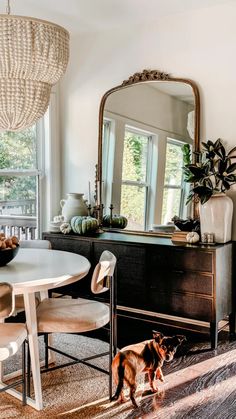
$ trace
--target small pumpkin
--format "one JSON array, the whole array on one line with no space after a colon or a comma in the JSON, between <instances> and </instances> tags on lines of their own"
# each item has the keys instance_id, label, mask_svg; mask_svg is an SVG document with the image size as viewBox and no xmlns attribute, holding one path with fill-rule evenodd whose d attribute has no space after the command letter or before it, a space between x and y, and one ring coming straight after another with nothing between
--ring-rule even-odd
<instances>
[{"instance_id":1,"label":"small pumpkin","mask_svg":"<svg viewBox=\"0 0 236 419\"><path fill-rule=\"evenodd\" d=\"M128 221L126 217L122 215L113 214L112 217L112 219L110 215L104 215L103 219L103 223L102 223L104 227L110 227L120 229L124 229L127 225Z\"/></svg>"},{"instance_id":2,"label":"small pumpkin","mask_svg":"<svg viewBox=\"0 0 236 419\"><path fill-rule=\"evenodd\" d=\"M199 234L198 233L193 231L194 232L189 232L186 237L187 242L190 243L194 244L195 243L199 242L200 238Z\"/></svg>"},{"instance_id":3,"label":"small pumpkin","mask_svg":"<svg viewBox=\"0 0 236 419\"><path fill-rule=\"evenodd\" d=\"M64 234L68 234L70 233L72 229L71 230L71 225L68 223L65 222L61 224L60 227L60 231Z\"/></svg>"},{"instance_id":4,"label":"small pumpkin","mask_svg":"<svg viewBox=\"0 0 236 419\"><path fill-rule=\"evenodd\" d=\"M98 228L98 223L97 219L90 216L75 216L71 218L70 224L72 229L74 233L81 235L94 231Z\"/></svg>"}]
</instances>

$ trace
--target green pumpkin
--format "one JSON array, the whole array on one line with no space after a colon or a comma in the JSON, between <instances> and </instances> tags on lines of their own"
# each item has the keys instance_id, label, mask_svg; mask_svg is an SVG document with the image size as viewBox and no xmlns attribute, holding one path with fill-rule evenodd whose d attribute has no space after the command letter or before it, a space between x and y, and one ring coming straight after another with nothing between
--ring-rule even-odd
<instances>
[{"instance_id":1,"label":"green pumpkin","mask_svg":"<svg viewBox=\"0 0 236 419\"><path fill-rule=\"evenodd\" d=\"M74 233L81 235L94 231L98 228L98 223L97 219L90 216L73 216L70 222L71 226L71 227Z\"/></svg>"},{"instance_id":2,"label":"green pumpkin","mask_svg":"<svg viewBox=\"0 0 236 419\"><path fill-rule=\"evenodd\" d=\"M110 227L120 229L124 229L127 225L128 221L126 217L125 216L113 214L111 219L110 215L105 215L103 218L103 226L106 227Z\"/></svg>"}]
</instances>

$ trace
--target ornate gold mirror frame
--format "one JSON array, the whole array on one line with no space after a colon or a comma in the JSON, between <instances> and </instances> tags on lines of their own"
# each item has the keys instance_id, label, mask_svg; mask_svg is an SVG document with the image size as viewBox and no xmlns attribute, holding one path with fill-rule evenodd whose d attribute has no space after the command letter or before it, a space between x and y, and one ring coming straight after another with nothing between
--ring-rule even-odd
<instances>
[{"instance_id":1,"label":"ornate gold mirror frame","mask_svg":"<svg viewBox=\"0 0 236 419\"><path fill-rule=\"evenodd\" d=\"M200 148L200 143L199 139L200 133L200 100L198 88L195 82L189 79L173 77L166 73L156 70L143 70L142 72L138 72L131 76L121 84L108 90L102 97L99 110L99 124L98 147L98 155L97 178L98 185L97 192L97 202L101 205L98 205L98 210L99 220L101 223L103 214L102 197L102 163L103 141L103 125L104 109L107 98L113 93L119 90L128 88L132 85L154 81L169 82L175 82L184 83L188 85L192 88L194 99L195 112L194 117L194 129L193 152L198 152ZM158 236L166 236L168 237L172 234L164 233L154 233L146 231L139 232L128 230L120 230L123 232L131 234L153 235ZM196 203L193 201L193 215L196 216L197 212ZM194 154L193 159L194 161Z\"/></svg>"}]
</instances>

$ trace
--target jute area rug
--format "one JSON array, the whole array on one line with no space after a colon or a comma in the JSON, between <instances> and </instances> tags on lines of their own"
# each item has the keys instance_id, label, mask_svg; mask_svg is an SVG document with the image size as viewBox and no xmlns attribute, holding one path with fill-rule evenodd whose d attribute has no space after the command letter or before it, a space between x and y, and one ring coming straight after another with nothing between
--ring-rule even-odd
<instances>
[{"instance_id":1,"label":"jute area rug","mask_svg":"<svg viewBox=\"0 0 236 419\"><path fill-rule=\"evenodd\" d=\"M102 373L86 366L81 364L71 366L43 374L42 375L42 382L44 407L43 411L39 412L29 406L22 406L21 402L15 398L5 393L0 394L0 419L15 418L35 419L42 418L77 418L86 419L91 418L104 419L117 418L122 419L127 417L133 411L131 403L120 404L116 402L110 403L108 397L108 375ZM62 335L54 335L55 346L71 354L79 357L87 356L108 350L108 344L99 340L80 336L60 334ZM5 372L11 372L18 368L20 364L20 354L9 359L5 367ZM102 367L108 369L108 356L92 361ZM65 357L57 356L56 363L61 363L66 361ZM43 355L43 345L40 341L40 351ZM137 393L138 397L142 393L141 389Z\"/></svg>"}]
</instances>

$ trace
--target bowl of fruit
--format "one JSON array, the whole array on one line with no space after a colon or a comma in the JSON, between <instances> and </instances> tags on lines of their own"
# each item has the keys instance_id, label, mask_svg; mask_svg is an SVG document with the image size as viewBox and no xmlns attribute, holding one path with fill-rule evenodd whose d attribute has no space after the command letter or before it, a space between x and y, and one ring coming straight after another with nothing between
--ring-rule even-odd
<instances>
[{"instance_id":1,"label":"bowl of fruit","mask_svg":"<svg viewBox=\"0 0 236 419\"><path fill-rule=\"evenodd\" d=\"M0 233L0 266L4 266L7 264L15 257L18 252L19 246L19 241L17 237L16 236L6 237L4 233Z\"/></svg>"}]
</instances>

